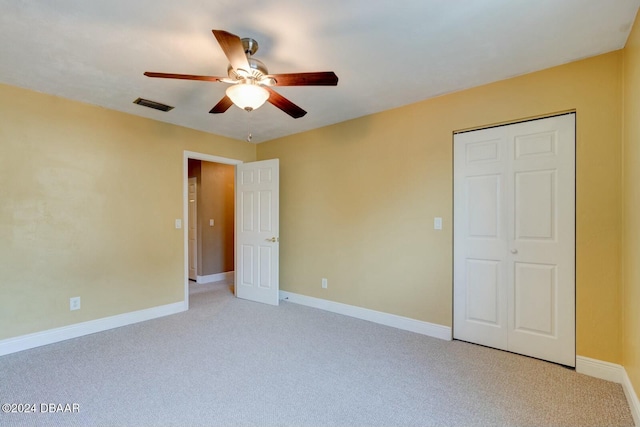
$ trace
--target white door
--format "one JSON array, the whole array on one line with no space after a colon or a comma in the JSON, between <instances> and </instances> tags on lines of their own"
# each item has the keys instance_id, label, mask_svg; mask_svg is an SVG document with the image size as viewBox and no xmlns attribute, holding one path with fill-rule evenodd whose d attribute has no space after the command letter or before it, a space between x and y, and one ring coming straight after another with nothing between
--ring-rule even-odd
<instances>
[{"instance_id":1,"label":"white door","mask_svg":"<svg viewBox=\"0 0 640 427\"><path fill-rule=\"evenodd\" d=\"M454 338L502 349L575 367L575 113L555 117L459 134L454 136Z\"/></svg>"},{"instance_id":2,"label":"white door","mask_svg":"<svg viewBox=\"0 0 640 427\"><path fill-rule=\"evenodd\" d=\"M279 304L279 159L269 160L236 165L236 297L274 305Z\"/></svg>"},{"instance_id":3,"label":"white door","mask_svg":"<svg viewBox=\"0 0 640 427\"><path fill-rule=\"evenodd\" d=\"M188 248L189 270L189 279L193 280L197 280L197 178L193 177L188 179Z\"/></svg>"}]
</instances>

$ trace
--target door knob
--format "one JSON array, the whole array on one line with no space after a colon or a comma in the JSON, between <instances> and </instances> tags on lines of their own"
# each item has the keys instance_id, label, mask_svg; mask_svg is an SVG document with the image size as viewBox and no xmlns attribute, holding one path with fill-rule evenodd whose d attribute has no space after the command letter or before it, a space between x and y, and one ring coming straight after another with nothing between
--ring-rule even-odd
<instances>
[{"instance_id":1,"label":"door knob","mask_svg":"<svg viewBox=\"0 0 640 427\"><path fill-rule=\"evenodd\" d=\"M516 249L511 249L511 253L513 254L517 254L518 252L518 250Z\"/></svg>"},{"instance_id":2,"label":"door knob","mask_svg":"<svg viewBox=\"0 0 640 427\"><path fill-rule=\"evenodd\" d=\"M279 241L279 239L275 237L271 237L273 238L267 238L266 241L271 242L273 242L274 243Z\"/></svg>"}]
</instances>

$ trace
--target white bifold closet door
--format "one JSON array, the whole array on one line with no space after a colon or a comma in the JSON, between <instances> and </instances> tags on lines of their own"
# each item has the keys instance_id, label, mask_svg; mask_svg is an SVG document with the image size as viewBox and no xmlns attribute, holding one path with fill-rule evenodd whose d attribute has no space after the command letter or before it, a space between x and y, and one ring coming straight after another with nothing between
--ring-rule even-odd
<instances>
[{"instance_id":1,"label":"white bifold closet door","mask_svg":"<svg viewBox=\"0 0 640 427\"><path fill-rule=\"evenodd\" d=\"M454 138L454 338L526 355L570 366L575 366L575 113L457 134Z\"/></svg>"}]
</instances>

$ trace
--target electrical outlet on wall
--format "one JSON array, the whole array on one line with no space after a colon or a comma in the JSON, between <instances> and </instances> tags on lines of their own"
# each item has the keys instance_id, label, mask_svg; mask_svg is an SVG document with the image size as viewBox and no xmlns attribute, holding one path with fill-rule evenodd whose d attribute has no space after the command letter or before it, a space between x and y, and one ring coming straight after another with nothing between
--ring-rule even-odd
<instances>
[{"instance_id":1,"label":"electrical outlet on wall","mask_svg":"<svg viewBox=\"0 0 640 427\"><path fill-rule=\"evenodd\" d=\"M328 287L328 280L326 278L322 278L321 284L322 282L322 287L323 289L327 289Z\"/></svg>"},{"instance_id":2,"label":"electrical outlet on wall","mask_svg":"<svg viewBox=\"0 0 640 427\"><path fill-rule=\"evenodd\" d=\"M79 297L73 297L71 298L70 299L70 311L79 310L81 307L81 298Z\"/></svg>"}]
</instances>

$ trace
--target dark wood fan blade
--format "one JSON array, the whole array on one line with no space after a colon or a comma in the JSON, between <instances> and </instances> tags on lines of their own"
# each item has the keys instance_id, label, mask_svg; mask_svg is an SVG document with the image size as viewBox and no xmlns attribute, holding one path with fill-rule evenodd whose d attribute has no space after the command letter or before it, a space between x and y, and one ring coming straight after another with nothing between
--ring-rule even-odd
<instances>
[{"instance_id":1,"label":"dark wood fan blade","mask_svg":"<svg viewBox=\"0 0 640 427\"><path fill-rule=\"evenodd\" d=\"M144 75L149 77L158 78L182 79L187 80L195 80L204 81L219 82L224 77L208 76L195 75L181 74L163 73L155 72L145 72Z\"/></svg>"},{"instance_id":2,"label":"dark wood fan blade","mask_svg":"<svg viewBox=\"0 0 640 427\"><path fill-rule=\"evenodd\" d=\"M267 75L276 81L275 82L274 86L336 86L338 82L338 76L333 72L310 72L306 73L275 74Z\"/></svg>"},{"instance_id":3,"label":"dark wood fan blade","mask_svg":"<svg viewBox=\"0 0 640 427\"><path fill-rule=\"evenodd\" d=\"M227 111L233 103L229 97L225 95L209 112L209 113L216 114L223 113Z\"/></svg>"},{"instance_id":4,"label":"dark wood fan blade","mask_svg":"<svg viewBox=\"0 0 640 427\"><path fill-rule=\"evenodd\" d=\"M268 87L263 86L270 94L268 101L275 106L291 116L296 119L302 117L307 114L307 112L284 97Z\"/></svg>"},{"instance_id":5,"label":"dark wood fan blade","mask_svg":"<svg viewBox=\"0 0 640 427\"><path fill-rule=\"evenodd\" d=\"M220 30L212 30L213 33L231 65L235 69L241 69L249 72L250 68L241 39L237 36L228 32Z\"/></svg>"}]
</instances>

